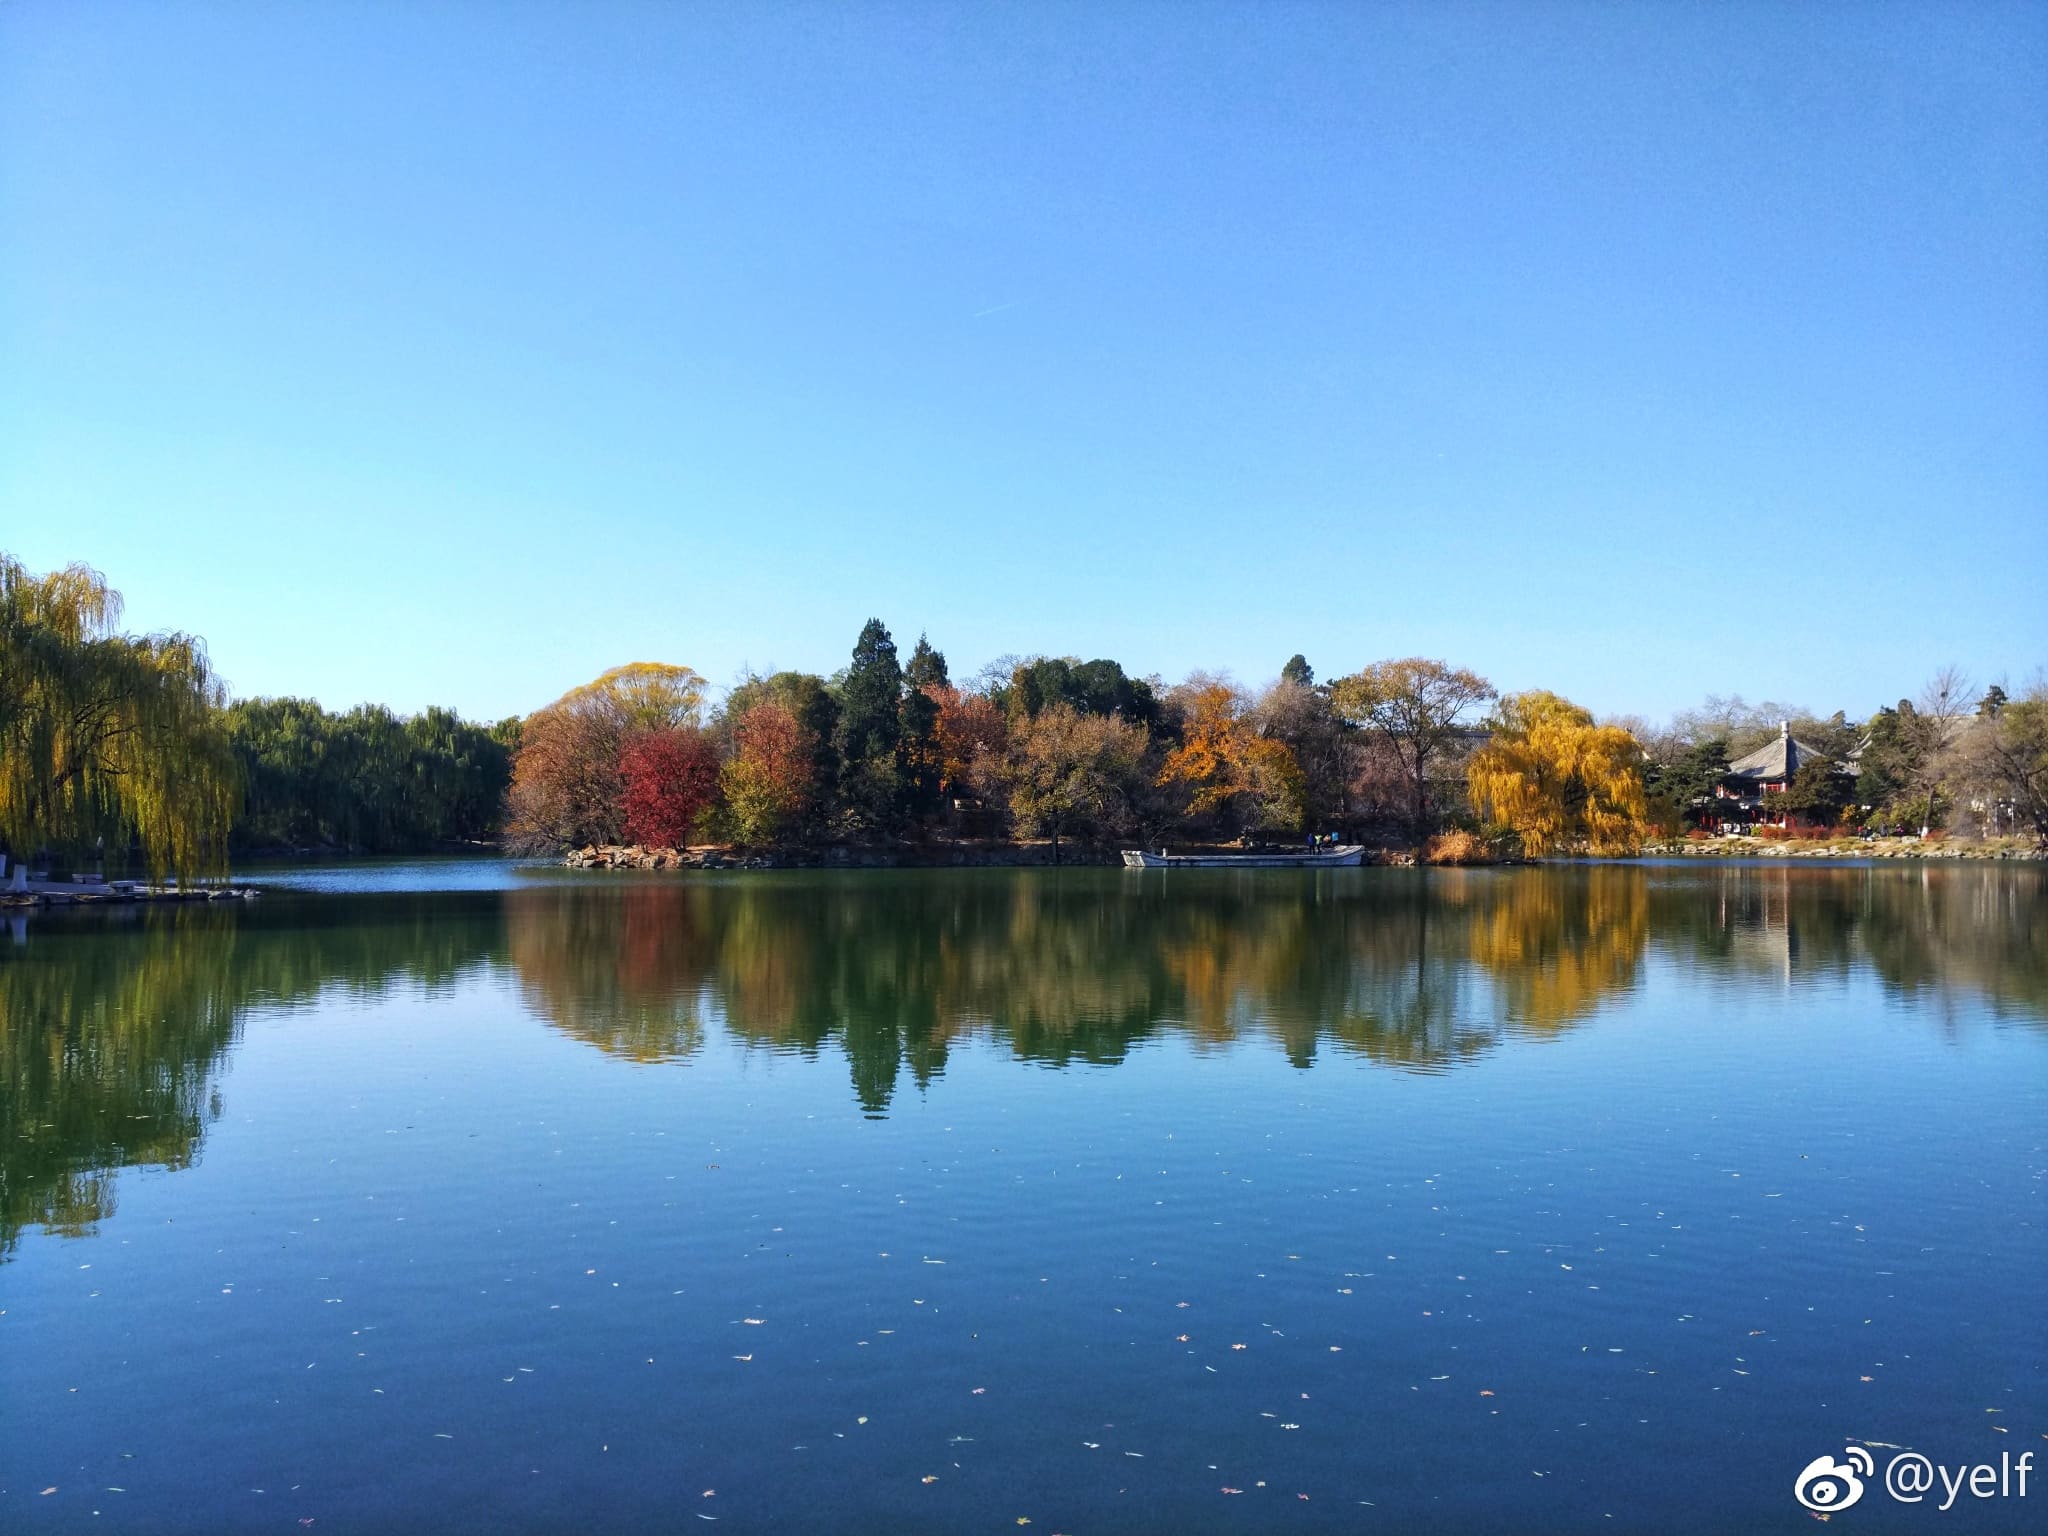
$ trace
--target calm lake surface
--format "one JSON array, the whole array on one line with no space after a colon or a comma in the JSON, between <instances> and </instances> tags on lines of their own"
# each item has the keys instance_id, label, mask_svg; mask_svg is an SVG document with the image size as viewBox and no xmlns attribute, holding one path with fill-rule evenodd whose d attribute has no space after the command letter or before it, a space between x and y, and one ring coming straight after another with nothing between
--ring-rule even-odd
<instances>
[{"instance_id":1,"label":"calm lake surface","mask_svg":"<svg viewBox=\"0 0 2048 1536\"><path fill-rule=\"evenodd\" d=\"M0 927L0 1530L169 1532L919 1531L1206 1532L1812 1529L1791 1488L1808 1461L1864 1440L1970 1464L2036 1450L2031 1497L1909 1508L1870 1488L1845 1529L2041 1530L2048 1431L2048 892L2041 867L1579 867L1467 872L942 871L574 878L477 860L276 873L260 902L39 916Z\"/></svg>"}]
</instances>

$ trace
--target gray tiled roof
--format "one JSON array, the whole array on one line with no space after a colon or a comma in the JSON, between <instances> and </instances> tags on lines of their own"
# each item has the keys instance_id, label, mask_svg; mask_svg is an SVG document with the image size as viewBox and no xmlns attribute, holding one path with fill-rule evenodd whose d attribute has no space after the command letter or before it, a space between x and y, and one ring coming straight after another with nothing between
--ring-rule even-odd
<instances>
[{"instance_id":1,"label":"gray tiled roof","mask_svg":"<svg viewBox=\"0 0 2048 1536\"><path fill-rule=\"evenodd\" d=\"M1782 730L1780 735L1756 750L1730 763L1727 776L1751 779L1760 783L1788 781L1795 775L1801 762L1811 759L1822 759L1826 754Z\"/></svg>"}]
</instances>

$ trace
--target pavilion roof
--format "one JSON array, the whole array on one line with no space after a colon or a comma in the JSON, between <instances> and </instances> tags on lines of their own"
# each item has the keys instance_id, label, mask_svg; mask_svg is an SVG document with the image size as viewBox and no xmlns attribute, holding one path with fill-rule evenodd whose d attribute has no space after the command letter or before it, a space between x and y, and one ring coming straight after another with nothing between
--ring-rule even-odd
<instances>
[{"instance_id":1,"label":"pavilion roof","mask_svg":"<svg viewBox=\"0 0 2048 1536\"><path fill-rule=\"evenodd\" d=\"M1789 782L1802 762L1827 757L1820 750L1790 734L1789 724L1783 724L1780 735L1761 747L1730 763L1727 776L1744 778L1759 782Z\"/></svg>"}]
</instances>

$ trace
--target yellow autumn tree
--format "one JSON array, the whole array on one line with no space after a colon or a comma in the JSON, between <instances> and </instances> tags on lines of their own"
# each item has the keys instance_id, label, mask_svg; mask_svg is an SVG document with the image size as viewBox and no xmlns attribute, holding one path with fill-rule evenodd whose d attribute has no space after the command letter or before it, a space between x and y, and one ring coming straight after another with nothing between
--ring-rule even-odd
<instances>
[{"instance_id":1,"label":"yellow autumn tree","mask_svg":"<svg viewBox=\"0 0 2048 1536\"><path fill-rule=\"evenodd\" d=\"M1017 826L1028 835L1049 835L1058 862L1061 835L1128 831L1134 824L1133 800L1141 778L1148 733L1114 715L1083 715L1066 703L1054 703L1013 729L1005 777Z\"/></svg>"},{"instance_id":2,"label":"yellow autumn tree","mask_svg":"<svg viewBox=\"0 0 2048 1536\"><path fill-rule=\"evenodd\" d=\"M1502 699L1491 740L1471 756L1466 775L1474 808L1498 828L1518 836L1525 853L1534 856L1580 851L1603 855L1633 853L1649 831L1641 773L1642 749L1634 737L1621 727L1597 725L1591 713L1550 692L1530 691Z\"/></svg>"},{"instance_id":3,"label":"yellow autumn tree","mask_svg":"<svg viewBox=\"0 0 2048 1536\"><path fill-rule=\"evenodd\" d=\"M549 708L594 716L622 732L678 729L699 724L707 687L705 679L688 666L653 662L634 662L609 669L594 680L569 691Z\"/></svg>"}]
</instances>

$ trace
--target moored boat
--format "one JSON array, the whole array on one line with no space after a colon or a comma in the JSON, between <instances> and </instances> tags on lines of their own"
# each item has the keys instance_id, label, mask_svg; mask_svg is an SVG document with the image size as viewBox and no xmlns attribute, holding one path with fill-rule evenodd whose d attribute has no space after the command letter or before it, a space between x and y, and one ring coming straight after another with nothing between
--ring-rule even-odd
<instances>
[{"instance_id":1,"label":"moored boat","mask_svg":"<svg viewBox=\"0 0 2048 1536\"><path fill-rule=\"evenodd\" d=\"M1197 867L1202 868L1311 868L1354 867L1363 863L1364 845L1338 845L1318 850L1298 852L1272 851L1232 854L1197 854L1179 855L1127 849L1121 854L1127 868Z\"/></svg>"}]
</instances>

